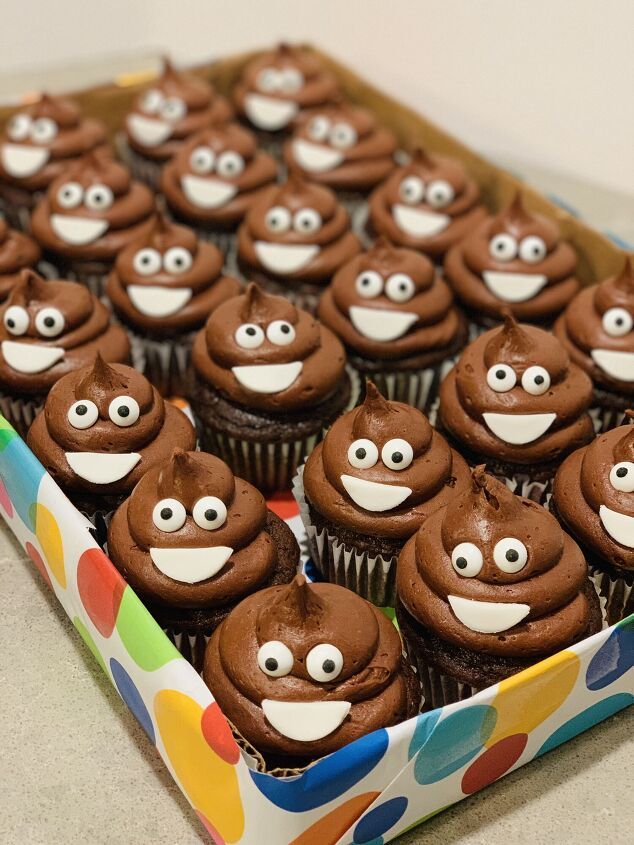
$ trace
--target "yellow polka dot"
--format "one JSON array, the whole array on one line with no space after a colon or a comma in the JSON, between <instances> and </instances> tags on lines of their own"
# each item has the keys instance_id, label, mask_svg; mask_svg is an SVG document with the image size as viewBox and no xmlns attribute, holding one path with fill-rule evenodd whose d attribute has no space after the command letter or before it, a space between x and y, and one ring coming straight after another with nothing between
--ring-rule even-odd
<instances>
[{"instance_id":1,"label":"yellow polka dot","mask_svg":"<svg viewBox=\"0 0 634 845\"><path fill-rule=\"evenodd\" d=\"M36 507L35 522L35 532L49 567L56 580L62 588L66 588L66 577L62 539L59 527L53 515L46 507L38 503Z\"/></svg>"}]
</instances>

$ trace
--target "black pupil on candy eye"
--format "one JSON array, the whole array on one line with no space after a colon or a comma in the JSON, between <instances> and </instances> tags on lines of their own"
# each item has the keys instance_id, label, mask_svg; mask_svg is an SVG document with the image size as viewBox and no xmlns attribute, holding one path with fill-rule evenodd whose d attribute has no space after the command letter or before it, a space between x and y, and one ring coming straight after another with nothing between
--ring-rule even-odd
<instances>
[{"instance_id":1,"label":"black pupil on candy eye","mask_svg":"<svg viewBox=\"0 0 634 845\"><path fill-rule=\"evenodd\" d=\"M621 317L617 317L615 321L616 325L618 326L622 326L624 322L623 318Z\"/></svg>"},{"instance_id":2,"label":"black pupil on candy eye","mask_svg":"<svg viewBox=\"0 0 634 845\"><path fill-rule=\"evenodd\" d=\"M77 406L76 410L76 414L80 416L86 415L87 411L87 406L83 404Z\"/></svg>"},{"instance_id":3,"label":"black pupil on candy eye","mask_svg":"<svg viewBox=\"0 0 634 845\"><path fill-rule=\"evenodd\" d=\"M497 370L495 374L497 379L502 380L506 377L506 373L504 370L500 369L498 370Z\"/></svg>"},{"instance_id":4,"label":"black pupil on candy eye","mask_svg":"<svg viewBox=\"0 0 634 845\"><path fill-rule=\"evenodd\" d=\"M130 415L130 410L128 406L122 405L117 409L117 413L122 417L126 417Z\"/></svg>"},{"instance_id":5,"label":"black pupil on candy eye","mask_svg":"<svg viewBox=\"0 0 634 845\"><path fill-rule=\"evenodd\" d=\"M370 285L371 279L368 277L366 276L362 278L361 283L363 287L366 287Z\"/></svg>"},{"instance_id":6,"label":"black pupil on candy eye","mask_svg":"<svg viewBox=\"0 0 634 845\"><path fill-rule=\"evenodd\" d=\"M255 328L251 327L250 327L246 329L246 334L250 336L254 336L256 333L256 332Z\"/></svg>"},{"instance_id":7,"label":"black pupil on candy eye","mask_svg":"<svg viewBox=\"0 0 634 845\"><path fill-rule=\"evenodd\" d=\"M207 521L211 522L215 520L216 520L218 515L216 510L212 509L207 509L204 514Z\"/></svg>"},{"instance_id":8,"label":"black pupil on candy eye","mask_svg":"<svg viewBox=\"0 0 634 845\"><path fill-rule=\"evenodd\" d=\"M288 334L290 331L290 326L286 325L288 324L284 324L280 327L280 331L285 334Z\"/></svg>"},{"instance_id":9,"label":"black pupil on candy eye","mask_svg":"<svg viewBox=\"0 0 634 845\"><path fill-rule=\"evenodd\" d=\"M55 325L55 321L54 318L49 316L44 319L44 322L45 326L49 327L53 327Z\"/></svg>"},{"instance_id":10,"label":"black pupil on candy eye","mask_svg":"<svg viewBox=\"0 0 634 845\"><path fill-rule=\"evenodd\" d=\"M365 448L361 447L354 452L356 456L359 460L363 460L365 458L367 453Z\"/></svg>"},{"instance_id":11,"label":"black pupil on candy eye","mask_svg":"<svg viewBox=\"0 0 634 845\"><path fill-rule=\"evenodd\" d=\"M7 321L7 325L11 328L14 328L15 326L15 321L11 318L10 317Z\"/></svg>"},{"instance_id":12,"label":"black pupil on candy eye","mask_svg":"<svg viewBox=\"0 0 634 845\"><path fill-rule=\"evenodd\" d=\"M393 462L398 464L402 462L403 461L403 457L402 453L397 451L397 452L392 453L391 457Z\"/></svg>"},{"instance_id":13,"label":"black pupil on candy eye","mask_svg":"<svg viewBox=\"0 0 634 845\"><path fill-rule=\"evenodd\" d=\"M142 263L146 265L150 263L150 257L147 255L146 255L142 257Z\"/></svg>"},{"instance_id":14,"label":"black pupil on candy eye","mask_svg":"<svg viewBox=\"0 0 634 845\"><path fill-rule=\"evenodd\" d=\"M336 667L335 662L331 659L327 659L323 662L322 667L323 671L327 674L334 672Z\"/></svg>"},{"instance_id":15,"label":"black pupil on candy eye","mask_svg":"<svg viewBox=\"0 0 634 845\"><path fill-rule=\"evenodd\" d=\"M534 380L535 384L540 385L544 383L544 378L542 375L538 375L534 377Z\"/></svg>"},{"instance_id":16,"label":"black pupil on candy eye","mask_svg":"<svg viewBox=\"0 0 634 845\"><path fill-rule=\"evenodd\" d=\"M270 657L265 660L265 667L270 671L276 671L278 668L278 661L274 658Z\"/></svg>"},{"instance_id":17,"label":"black pupil on candy eye","mask_svg":"<svg viewBox=\"0 0 634 845\"><path fill-rule=\"evenodd\" d=\"M160 515L163 520L168 520L172 517L173 513L172 509L167 507L161 510Z\"/></svg>"},{"instance_id":18,"label":"black pupil on candy eye","mask_svg":"<svg viewBox=\"0 0 634 845\"><path fill-rule=\"evenodd\" d=\"M628 472L627 468L623 467L620 467L616 472L617 477L622 478L626 476Z\"/></svg>"},{"instance_id":19,"label":"black pupil on candy eye","mask_svg":"<svg viewBox=\"0 0 634 845\"><path fill-rule=\"evenodd\" d=\"M508 549L505 556L507 560L512 563L516 562L519 558L519 554L517 550L513 549Z\"/></svg>"},{"instance_id":20,"label":"black pupil on candy eye","mask_svg":"<svg viewBox=\"0 0 634 845\"><path fill-rule=\"evenodd\" d=\"M456 559L456 565L459 569L463 569L467 567L468 563L467 559L461 556Z\"/></svg>"},{"instance_id":21,"label":"black pupil on candy eye","mask_svg":"<svg viewBox=\"0 0 634 845\"><path fill-rule=\"evenodd\" d=\"M183 262L183 258L181 256L177 256L175 260L175 264L178 266L182 266Z\"/></svg>"},{"instance_id":22,"label":"black pupil on candy eye","mask_svg":"<svg viewBox=\"0 0 634 845\"><path fill-rule=\"evenodd\" d=\"M399 289L404 292L406 292L408 287L406 283L405 282L401 282L399 286Z\"/></svg>"}]
</instances>

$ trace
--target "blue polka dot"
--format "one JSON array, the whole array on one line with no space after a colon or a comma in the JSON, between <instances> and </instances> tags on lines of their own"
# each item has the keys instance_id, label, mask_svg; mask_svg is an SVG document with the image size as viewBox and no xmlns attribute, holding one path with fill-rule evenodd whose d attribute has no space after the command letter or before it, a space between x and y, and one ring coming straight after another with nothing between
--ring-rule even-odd
<instances>
[{"instance_id":1,"label":"blue polka dot","mask_svg":"<svg viewBox=\"0 0 634 845\"><path fill-rule=\"evenodd\" d=\"M607 687L631 669L634 665L634 617L620 623L592 658L589 664L586 675L586 684L589 689L595 691Z\"/></svg>"},{"instance_id":2,"label":"blue polka dot","mask_svg":"<svg viewBox=\"0 0 634 845\"><path fill-rule=\"evenodd\" d=\"M354 845L371 845L379 836L382 843L382 835L395 825L404 814L408 804L407 797L396 797L373 809L364 816L355 828L353 839Z\"/></svg>"},{"instance_id":3,"label":"blue polka dot","mask_svg":"<svg viewBox=\"0 0 634 845\"><path fill-rule=\"evenodd\" d=\"M153 724L151 718L139 692L128 674L121 664L115 659L111 657L110 664L110 668L117 688L121 696L153 743L155 743L155 733Z\"/></svg>"},{"instance_id":4,"label":"blue polka dot","mask_svg":"<svg viewBox=\"0 0 634 845\"><path fill-rule=\"evenodd\" d=\"M431 735L435 726L441 714L441 709L437 709L423 714L417 717L417 722L410 744L408 752L408 759L412 759L415 755L426 742Z\"/></svg>"},{"instance_id":5,"label":"blue polka dot","mask_svg":"<svg viewBox=\"0 0 634 845\"><path fill-rule=\"evenodd\" d=\"M35 528L34 518L39 487L45 471L41 464L28 449L23 441L17 436L7 442L4 449L0 453L0 475L15 510L25 525L34 532ZM16 466L20 466L20 471L16 473Z\"/></svg>"},{"instance_id":6,"label":"blue polka dot","mask_svg":"<svg viewBox=\"0 0 634 845\"><path fill-rule=\"evenodd\" d=\"M620 693L607 698L597 703L571 719L555 731L542 746L539 750L537 756L545 753L568 741L577 735L590 728L622 709L634 703L634 696L628 693Z\"/></svg>"}]
</instances>

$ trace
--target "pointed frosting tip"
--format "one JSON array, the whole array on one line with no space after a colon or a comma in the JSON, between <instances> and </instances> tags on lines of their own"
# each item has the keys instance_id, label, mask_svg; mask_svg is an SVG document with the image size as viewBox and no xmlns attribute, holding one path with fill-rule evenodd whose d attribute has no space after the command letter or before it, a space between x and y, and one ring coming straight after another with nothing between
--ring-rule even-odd
<instances>
[{"instance_id":1,"label":"pointed frosting tip","mask_svg":"<svg viewBox=\"0 0 634 845\"><path fill-rule=\"evenodd\" d=\"M485 463L475 467L472 471L472 489L474 493L481 494L484 498L487 504L497 510L499 509L499 501L500 483L492 476L487 473Z\"/></svg>"},{"instance_id":2,"label":"pointed frosting tip","mask_svg":"<svg viewBox=\"0 0 634 845\"><path fill-rule=\"evenodd\" d=\"M432 157L422 146L418 145L413 149L411 157L413 162L418 163L424 165L428 167L433 167L434 163Z\"/></svg>"},{"instance_id":3,"label":"pointed frosting tip","mask_svg":"<svg viewBox=\"0 0 634 845\"><path fill-rule=\"evenodd\" d=\"M385 409L389 408L389 403L388 401L379 390L375 383L367 378L365 388L366 386L365 398L362 406L371 409Z\"/></svg>"},{"instance_id":4,"label":"pointed frosting tip","mask_svg":"<svg viewBox=\"0 0 634 845\"><path fill-rule=\"evenodd\" d=\"M616 287L629 294L634 293L634 256L628 255L625 260L620 272L615 276L614 283Z\"/></svg>"}]
</instances>

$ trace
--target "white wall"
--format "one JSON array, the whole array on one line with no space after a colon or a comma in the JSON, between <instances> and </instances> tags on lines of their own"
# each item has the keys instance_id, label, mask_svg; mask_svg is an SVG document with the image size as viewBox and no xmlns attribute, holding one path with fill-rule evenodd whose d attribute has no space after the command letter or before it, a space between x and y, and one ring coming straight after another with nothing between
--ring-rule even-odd
<instances>
[{"instance_id":1,"label":"white wall","mask_svg":"<svg viewBox=\"0 0 634 845\"><path fill-rule=\"evenodd\" d=\"M299 0L91 0L4 0L0 72L145 47L167 47L178 60L197 60L270 43L281 38L311 40L363 72L369 78L416 107L489 156L523 160L567 172L604 185L634 192L634 2L630 0Z\"/></svg>"}]
</instances>

